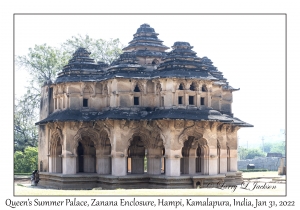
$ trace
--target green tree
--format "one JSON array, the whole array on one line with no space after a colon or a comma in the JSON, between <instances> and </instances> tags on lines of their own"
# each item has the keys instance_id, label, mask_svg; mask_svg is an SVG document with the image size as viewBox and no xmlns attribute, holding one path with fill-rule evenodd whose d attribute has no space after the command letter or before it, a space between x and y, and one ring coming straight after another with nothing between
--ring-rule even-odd
<instances>
[{"instance_id":1,"label":"green tree","mask_svg":"<svg viewBox=\"0 0 300 210\"><path fill-rule=\"evenodd\" d=\"M24 151L25 147L29 146L34 147L38 146L37 145L38 133L35 125L36 115L32 109L30 107L26 106L26 102L24 101L20 101L18 107L17 105L15 109L14 120L14 151Z\"/></svg>"},{"instance_id":2,"label":"green tree","mask_svg":"<svg viewBox=\"0 0 300 210\"><path fill-rule=\"evenodd\" d=\"M14 151L18 150L23 151L26 146L30 146L34 147L37 146L38 133L37 128L34 123L38 121L38 110L40 102L40 89L44 82L50 80L54 80L57 73L66 64L69 57L68 54L57 49L44 44L42 45L37 45L33 48L29 48L29 53L25 56L16 56L16 62L17 66L21 69L25 69L31 76L29 84L26 88L26 92L21 98L16 100L16 104L14 108Z\"/></svg>"},{"instance_id":3,"label":"green tree","mask_svg":"<svg viewBox=\"0 0 300 210\"><path fill-rule=\"evenodd\" d=\"M96 63L98 61L106 62L104 63L111 64L122 52L122 48L124 47L121 43L119 39L112 39L108 40L98 39L94 39L88 36L89 35L81 36L83 35L79 35L75 36L71 37L73 38L67 40L66 42L62 44L62 50L71 55L74 53L77 48L81 47L86 48L90 53L91 51L90 57L94 59L95 59Z\"/></svg>"},{"instance_id":4,"label":"green tree","mask_svg":"<svg viewBox=\"0 0 300 210\"><path fill-rule=\"evenodd\" d=\"M238 149L238 155L240 160L242 160L246 159L247 153L247 149L245 148L240 146Z\"/></svg>"},{"instance_id":5,"label":"green tree","mask_svg":"<svg viewBox=\"0 0 300 210\"><path fill-rule=\"evenodd\" d=\"M264 152L269 153L271 150L273 146L273 144L269 142L266 142L266 144L265 142L263 146Z\"/></svg>"},{"instance_id":6,"label":"green tree","mask_svg":"<svg viewBox=\"0 0 300 210\"><path fill-rule=\"evenodd\" d=\"M44 82L50 80L54 81L55 78L58 71L60 71L64 65L66 65L68 60L71 56L66 52L58 49L44 44L42 45L37 45L33 48L29 48L28 54L23 56L16 56L16 64L20 67L25 68L27 72L31 75L31 80L30 84L32 85L30 88L34 87L38 93L40 88Z\"/></svg>"},{"instance_id":7,"label":"green tree","mask_svg":"<svg viewBox=\"0 0 300 210\"><path fill-rule=\"evenodd\" d=\"M54 81L58 72L61 71L78 47L84 47L91 52L91 57L98 61L103 61L107 63L110 63L120 55L122 51L121 49L122 45L118 39L111 39L107 41L100 39L92 39L87 35L84 37L79 35L73 37L62 44L60 48L51 47L46 44L40 45L35 45L34 48L29 48L29 51L27 55L20 56L16 56L16 64L21 70L25 69L31 76L28 87L24 87L28 90L19 100L17 98L14 113L14 134L15 150L19 150L23 151L26 146L36 146L37 144L38 134L37 129L33 124L38 121L38 117L40 97L41 92L40 91L42 85L49 80Z\"/></svg>"},{"instance_id":8,"label":"green tree","mask_svg":"<svg viewBox=\"0 0 300 210\"><path fill-rule=\"evenodd\" d=\"M285 155L285 141L278 141L276 142L266 142L264 145L264 151L267 153L282 153L280 154Z\"/></svg>"},{"instance_id":9,"label":"green tree","mask_svg":"<svg viewBox=\"0 0 300 210\"><path fill-rule=\"evenodd\" d=\"M254 148L256 149L249 149L247 150L247 154L245 158L246 159L254 159L256 157L265 157L265 153L263 153L260 149Z\"/></svg>"},{"instance_id":10,"label":"green tree","mask_svg":"<svg viewBox=\"0 0 300 210\"><path fill-rule=\"evenodd\" d=\"M14 154L14 172L17 173L29 173L38 168L38 151L37 147L26 147L24 150L24 152L20 151L16 151Z\"/></svg>"},{"instance_id":11,"label":"green tree","mask_svg":"<svg viewBox=\"0 0 300 210\"><path fill-rule=\"evenodd\" d=\"M276 153L281 153L284 157L286 153L286 150L285 141L279 141L281 142L277 142L272 145L271 152Z\"/></svg>"}]
</instances>

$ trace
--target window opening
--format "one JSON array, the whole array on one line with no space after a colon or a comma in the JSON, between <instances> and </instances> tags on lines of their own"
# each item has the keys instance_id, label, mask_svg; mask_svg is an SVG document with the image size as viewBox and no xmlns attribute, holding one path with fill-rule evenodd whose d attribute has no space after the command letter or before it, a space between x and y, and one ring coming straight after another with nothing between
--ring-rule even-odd
<instances>
[{"instance_id":1,"label":"window opening","mask_svg":"<svg viewBox=\"0 0 300 210\"><path fill-rule=\"evenodd\" d=\"M190 86L190 90L195 91L196 89L194 84L193 82Z\"/></svg>"},{"instance_id":2,"label":"window opening","mask_svg":"<svg viewBox=\"0 0 300 210\"><path fill-rule=\"evenodd\" d=\"M189 96L189 105L194 105L194 96Z\"/></svg>"},{"instance_id":3,"label":"window opening","mask_svg":"<svg viewBox=\"0 0 300 210\"><path fill-rule=\"evenodd\" d=\"M140 90L138 86L139 85L136 85L134 91L135 92L140 92Z\"/></svg>"},{"instance_id":4,"label":"window opening","mask_svg":"<svg viewBox=\"0 0 300 210\"><path fill-rule=\"evenodd\" d=\"M179 86L179 90L184 90L182 82Z\"/></svg>"},{"instance_id":5,"label":"window opening","mask_svg":"<svg viewBox=\"0 0 300 210\"><path fill-rule=\"evenodd\" d=\"M184 97L180 96L178 98L178 104L184 104L182 102L182 98Z\"/></svg>"},{"instance_id":6,"label":"window opening","mask_svg":"<svg viewBox=\"0 0 300 210\"><path fill-rule=\"evenodd\" d=\"M139 97L134 97L134 105L139 105Z\"/></svg>"},{"instance_id":7,"label":"window opening","mask_svg":"<svg viewBox=\"0 0 300 210\"><path fill-rule=\"evenodd\" d=\"M88 99L83 99L83 107L88 107Z\"/></svg>"},{"instance_id":8,"label":"window opening","mask_svg":"<svg viewBox=\"0 0 300 210\"><path fill-rule=\"evenodd\" d=\"M204 100L205 102L204 97L201 97L201 99L200 104L203 105L204 105Z\"/></svg>"}]
</instances>

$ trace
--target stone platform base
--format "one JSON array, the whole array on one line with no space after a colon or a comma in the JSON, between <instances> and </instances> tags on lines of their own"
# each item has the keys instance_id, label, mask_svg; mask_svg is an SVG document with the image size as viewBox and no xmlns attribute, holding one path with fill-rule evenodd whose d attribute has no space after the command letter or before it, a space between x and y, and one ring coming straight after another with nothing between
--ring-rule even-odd
<instances>
[{"instance_id":1,"label":"stone platform base","mask_svg":"<svg viewBox=\"0 0 300 210\"><path fill-rule=\"evenodd\" d=\"M40 179L38 186L49 188L60 189L71 189L75 190L88 189L98 188L107 189L116 189L120 188L127 189L167 189L194 188L199 187L203 188L217 186L219 182L219 184L225 183L227 185L240 185L243 181L241 172L229 172L225 174L211 175L202 175L198 174L190 175L184 175L176 177L168 177L164 175L150 175L144 174L138 175L130 174L126 176L121 177L109 175L99 175L95 173L80 173L73 175L69 175L41 172L40 173Z\"/></svg>"}]
</instances>

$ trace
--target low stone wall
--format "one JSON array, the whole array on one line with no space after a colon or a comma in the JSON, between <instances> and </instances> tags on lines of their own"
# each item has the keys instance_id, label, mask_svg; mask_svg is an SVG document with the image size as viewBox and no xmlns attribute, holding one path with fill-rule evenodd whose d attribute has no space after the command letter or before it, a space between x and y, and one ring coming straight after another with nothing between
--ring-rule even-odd
<instances>
[{"instance_id":1,"label":"low stone wall","mask_svg":"<svg viewBox=\"0 0 300 210\"><path fill-rule=\"evenodd\" d=\"M259 158L243 160L239 160L238 163L238 170L240 170L247 169L247 165L249 164L253 164L255 165L255 169L266 169L270 171L277 171L279 166L280 166L280 157L261 157Z\"/></svg>"},{"instance_id":2,"label":"low stone wall","mask_svg":"<svg viewBox=\"0 0 300 210\"><path fill-rule=\"evenodd\" d=\"M116 189L120 188L129 189L140 189L144 188L153 189L184 189L195 188L199 180L203 188L217 186L223 183L226 183L226 185L237 185L241 184L243 180L241 172L229 172L225 174L211 175L186 175L175 177L167 177L163 175L131 175L122 177L118 177L110 175L99 175L95 173L81 174L72 175L54 174L44 172L40 172L40 181L38 185L48 188L65 189L72 189L74 190L99 188L106 189Z\"/></svg>"}]
</instances>

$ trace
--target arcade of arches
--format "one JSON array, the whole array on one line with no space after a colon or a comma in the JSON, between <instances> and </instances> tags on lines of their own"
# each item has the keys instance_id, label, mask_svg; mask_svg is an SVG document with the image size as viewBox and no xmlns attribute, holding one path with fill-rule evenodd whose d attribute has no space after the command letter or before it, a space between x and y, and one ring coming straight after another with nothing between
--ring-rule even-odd
<instances>
[{"instance_id":1,"label":"arcade of arches","mask_svg":"<svg viewBox=\"0 0 300 210\"><path fill-rule=\"evenodd\" d=\"M74 174L93 173L101 175L126 176L133 174L163 175L168 176L195 175L209 175L224 174L228 172L236 172L237 150L236 139L238 127L227 124L216 122L201 122L177 120L142 121L138 122L122 120L104 120L106 121L86 122L72 122L48 123L43 130L45 135L50 135L49 142L43 142L47 146L43 152L48 153L47 159L41 158L43 168L39 168L41 172L68 174Z\"/></svg>"}]
</instances>

